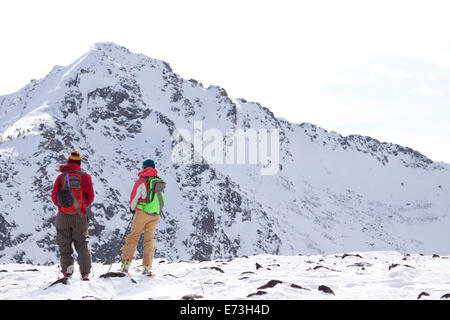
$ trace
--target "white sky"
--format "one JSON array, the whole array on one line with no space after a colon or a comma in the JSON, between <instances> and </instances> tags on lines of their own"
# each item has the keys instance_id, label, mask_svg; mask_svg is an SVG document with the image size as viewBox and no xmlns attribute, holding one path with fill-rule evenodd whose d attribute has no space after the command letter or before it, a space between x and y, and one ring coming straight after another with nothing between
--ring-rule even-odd
<instances>
[{"instance_id":1,"label":"white sky","mask_svg":"<svg viewBox=\"0 0 450 320\"><path fill-rule=\"evenodd\" d=\"M241 97L249 101L256 101L273 111L275 115L294 122L310 122L345 135L354 133L372 136L380 140L405 145L422 152L433 160L450 162L450 1L345 1L289 1L215 0L153 1L136 0L118 1L83 0L75 1L40 0L36 1L0 1L0 95L15 92L35 78L42 78L56 65L68 65L88 50L93 43L108 41L127 47L130 51L139 53L168 62L176 73L187 79L193 78L207 86L212 84L222 86L232 98Z\"/></svg>"}]
</instances>

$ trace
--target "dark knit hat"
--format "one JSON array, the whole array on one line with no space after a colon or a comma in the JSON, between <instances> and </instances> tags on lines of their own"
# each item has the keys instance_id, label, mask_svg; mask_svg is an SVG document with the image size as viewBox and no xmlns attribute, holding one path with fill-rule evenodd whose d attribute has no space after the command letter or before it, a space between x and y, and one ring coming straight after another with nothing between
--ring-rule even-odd
<instances>
[{"instance_id":1,"label":"dark knit hat","mask_svg":"<svg viewBox=\"0 0 450 320\"><path fill-rule=\"evenodd\" d=\"M150 167L155 168L155 164L153 160L151 159L147 159L149 160L145 160L143 163L143 167L145 168Z\"/></svg>"},{"instance_id":2,"label":"dark knit hat","mask_svg":"<svg viewBox=\"0 0 450 320\"><path fill-rule=\"evenodd\" d=\"M68 163L76 163L80 165L81 163L81 157L78 151L76 150L74 150L70 155L68 159Z\"/></svg>"}]
</instances>

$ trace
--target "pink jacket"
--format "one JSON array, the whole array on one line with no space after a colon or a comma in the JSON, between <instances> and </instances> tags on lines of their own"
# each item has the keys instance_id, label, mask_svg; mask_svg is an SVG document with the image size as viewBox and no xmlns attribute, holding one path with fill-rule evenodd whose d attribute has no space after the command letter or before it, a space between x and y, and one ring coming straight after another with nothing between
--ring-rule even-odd
<instances>
[{"instance_id":1,"label":"pink jacket","mask_svg":"<svg viewBox=\"0 0 450 320\"><path fill-rule=\"evenodd\" d=\"M130 206L131 210L135 210L138 203L140 202L144 202L146 201L147 193L147 188L146 177L153 177L157 176L158 172L154 168L150 167L147 167L142 171L138 173L138 177L141 177L135 182L130 198Z\"/></svg>"}]
</instances>

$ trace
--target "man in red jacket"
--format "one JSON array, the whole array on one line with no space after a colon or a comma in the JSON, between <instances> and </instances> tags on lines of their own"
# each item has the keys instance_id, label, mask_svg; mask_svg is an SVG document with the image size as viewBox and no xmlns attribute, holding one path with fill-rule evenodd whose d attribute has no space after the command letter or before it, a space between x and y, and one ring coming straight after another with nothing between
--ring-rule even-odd
<instances>
[{"instance_id":1,"label":"man in red jacket","mask_svg":"<svg viewBox=\"0 0 450 320\"><path fill-rule=\"evenodd\" d=\"M91 255L88 244L89 237L88 230L87 207L94 201L94 194L91 176L81 169L81 157L77 150L71 153L66 164L60 166L60 170L61 174L57 177L53 187L52 198L53 203L58 207L58 212L56 219L57 242L59 247L61 270L65 278L71 277L74 270L74 263L72 245L73 243L78 255L78 262L83 280L89 280L88 276L91 269ZM71 198L70 208L67 203L67 197ZM66 198L63 196L65 191Z\"/></svg>"}]
</instances>

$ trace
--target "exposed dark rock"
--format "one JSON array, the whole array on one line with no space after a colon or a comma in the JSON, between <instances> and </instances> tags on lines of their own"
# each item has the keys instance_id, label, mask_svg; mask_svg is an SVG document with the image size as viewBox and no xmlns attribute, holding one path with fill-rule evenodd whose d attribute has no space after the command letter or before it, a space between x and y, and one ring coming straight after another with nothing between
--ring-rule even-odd
<instances>
[{"instance_id":1,"label":"exposed dark rock","mask_svg":"<svg viewBox=\"0 0 450 320\"><path fill-rule=\"evenodd\" d=\"M415 269L415 268L409 265L401 264L392 264L390 265L388 270L390 270L399 266L402 266L411 268Z\"/></svg>"},{"instance_id":2,"label":"exposed dark rock","mask_svg":"<svg viewBox=\"0 0 450 320\"><path fill-rule=\"evenodd\" d=\"M256 270L260 269L261 268L263 267L259 264L257 262L256 265Z\"/></svg>"},{"instance_id":3,"label":"exposed dark rock","mask_svg":"<svg viewBox=\"0 0 450 320\"><path fill-rule=\"evenodd\" d=\"M332 294L335 295L335 294L332 289L327 286L323 285L320 285L318 288L318 290L328 294Z\"/></svg>"},{"instance_id":4,"label":"exposed dark rock","mask_svg":"<svg viewBox=\"0 0 450 320\"><path fill-rule=\"evenodd\" d=\"M278 284L283 283L283 281L277 280L271 280L264 285L257 288L258 289L263 289L275 287Z\"/></svg>"},{"instance_id":5,"label":"exposed dark rock","mask_svg":"<svg viewBox=\"0 0 450 320\"><path fill-rule=\"evenodd\" d=\"M222 273L224 273L224 272L221 268L213 266L214 267L204 267L200 269L212 269L218 271Z\"/></svg>"},{"instance_id":6,"label":"exposed dark rock","mask_svg":"<svg viewBox=\"0 0 450 320\"><path fill-rule=\"evenodd\" d=\"M351 265L346 266L349 267L354 267L352 266L359 267L368 267L372 266L372 264L363 262L358 262L360 263L355 263Z\"/></svg>"},{"instance_id":7,"label":"exposed dark rock","mask_svg":"<svg viewBox=\"0 0 450 320\"><path fill-rule=\"evenodd\" d=\"M448 294L444 294L441 298L442 299L450 299L450 293L446 293Z\"/></svg>"},{"instance_id":8,"label":"exposed dark rock","mask_svg":"<svg viewBox=\"0 0 450 320\"><path fill-rule=\"evenodd\" d=\"M300 289L310 291L310 289L304 288L296 284L292 284L289 286L293 288Z\"/></svg>"},{"instance_id":9,"label":"exposed dark rock","mask_svg":"<svg viewBox=\"0 0 450 320\"><path fill-rule=\"evenodd\" d=\"M101 300L101 299L94 296L83 296L82 299L85 300Z\"/></svg>"},{"instance_id":10,"label":"exposed dark rock","mask_svg":"<svg viewBox=\"0 0 450 320\"><path fill-rule=\"evenodd\" d=\"M430 296L430 294L426 292L422 292L418 295L417 299L421 299L422 296Z\"/></svg>"},{"instance_id":11,"label":"exposed dark rock","mask_svg":"<svg viewBox=\"0 0 450 320\"><path fill-rule=\"evenodd\" d=\"M179 260L178 263L195 263L195 261L181 260Z\"/></svg>"},{"instance_id":12,"label":"exposed dark rock","mask_svg":"<svg viewBox=\"0 0 450 320\"><path fill-rule=\"evenodd\" d=\"M433 254L432 258L440 258L440 256L436 254Z\"/></svg>"},{"instance_id":13,"label":"exposed dark rock","mask_svg":"<svg viewBox=\"0 0 450 320\"><path fill-rule=\"evenodd\" d=\"M186 295L181 298L181 300L194 300L203 298L203 296L196 294L188 294L190 295Z\"/></svg>"},{"instance_id":14,"label":"exposed dark rock","mask_svg":"<svg viewBox=\"0 0 450 320\"><path fill-rule=\"evenodd\" d=\"M267 294L267 292L262 290L260 290L254 293L249 294L247 297L250 297L258 295L258 296L261 295Z\"/></svg>"},{"instance_id":15,"label":"exposed dark rock","mask_svg":"<svg viewBox=\"0 0 450 320\"><path fill-rule=\"evenodd\" d=\"M100 278L104 278L119 277L124 277L126 276L125 273L119 272L108 272L108 273L100 275Z\"/></svg>"},{"instance_id":16,"label":"exposed dark rock","mask_svg":"<svg viewBox=\"0 0 450 320\"><path fill-rule=\"evenodd\" d=\"M61 278L55 281L48 286L49 287L44 288L44 290L45 290L57 284L62 284L66 285L68 284L68 280L69 278L64 277L66 278Z\"/></svg>"},{"instance_id":17,"label":"exposed dark rock","mask_svg":"<svg viewBox=\"0 0 450 320\"><path fill-rule=\"evenodd\" d=\"M346 254L348 253L344 254L341 258L343 259L347 257L353 257L364 258L360 255L358 254Z\"/></svg>"},{"instance_id":18,"label":"exposed dark rock","mask_svg":"<svg viewBox=\"0 0 450 320\"><path fill-rule=\"evenodd\" d=\"M316 266L312 268L307 269L306 271L317 270L321 268L322 268L332 271L337 272L341 272L341 271L329 268L324 266L319 265L317 266Z\"/></svg>"},{"instance_id":19,"label":"exposed dark rock","mask_svg":"<svg viewBox=\"0 0 450 320\"><path fill-rule=\"evenodd\" d=\"M14 272L37 272L40 270L36 269L29 269L25 270L14 270Z\"/></svg>"},{"instance_id":20,"label":"exposed dark rock","mask_svg":"<svg viewBox=\"0 0 450 320\"><path fill-rule=\"evenodd\" d=\"M268 266L275 267L280 267L280 264L272 264Z\"/></svg>"}]
</instances>

